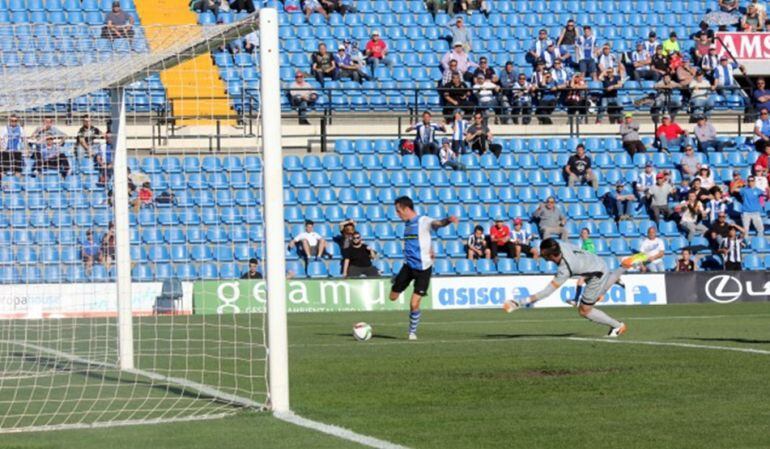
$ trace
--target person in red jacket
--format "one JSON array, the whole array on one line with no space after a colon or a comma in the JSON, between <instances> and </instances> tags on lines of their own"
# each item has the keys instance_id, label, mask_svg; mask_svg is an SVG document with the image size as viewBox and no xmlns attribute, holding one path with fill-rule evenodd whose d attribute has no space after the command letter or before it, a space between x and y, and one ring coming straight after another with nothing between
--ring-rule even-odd
<instances>
[{"instance_id":1,"label":"person in red jacket","mask_svg":"<svg viewBox=\"0 0 770 449\"><path fill-rule=\"evenodd\" d=\"M664 116L662 120L662 124L657 127L656 136L659 142L659 149L665 153L670 154L669 149L673 146L680 147L684 144L687 137L687 132L684 130L668 116Z\"/></svg>"},{"instance_id":2,"label":"person in red jacket","mask_svg":"<svg viewBox=\"0 0 770 449\"><path fill-rule=\"evenodd\" d=\"M497 260L498 256L498 253L502 252L507 253L508 257L512 258L515 257L515 246L511 239L511 232L509 227L505 225L504 220L500 218L498 218L490 229L490 234L489 232L491 254L493 259Z\"/></svg>"}]
</instances>

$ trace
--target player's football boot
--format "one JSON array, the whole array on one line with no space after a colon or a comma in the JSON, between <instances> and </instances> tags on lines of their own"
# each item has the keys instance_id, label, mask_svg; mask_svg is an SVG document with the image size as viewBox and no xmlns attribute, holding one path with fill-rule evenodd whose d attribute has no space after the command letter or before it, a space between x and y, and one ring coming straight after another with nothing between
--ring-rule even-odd
<instances>
[{"instance_id":1,"label":"player's football boot","mask_svg":"<svg viewBox=\"0 0 770 449\"><path fill-rule=\"evenodd\" d=\"M621 266L626 269L629 269L636 265L646 262L648 258L646 254L642 253L638 253L623 259L621 262Z\"/></svg>"},{"instance_id":2,"label":"player's football boot","mask_svg":"<svg viewBox=\"0 0 770 449\"><path fill-rule=\"evenodd\" d=\"M408 336L408 340L412 341L416 341L418 339L416 334L414 333L409 333Z\"/></svg>"},{"instance_id":3,"label":"player's football boot","mask_svg":"<svg viewBox=\"0 0 770 449\"><path fill-rule=\"evenodd\" d=\"M627 327L624 322L619 327L611 329L608 334L607 337L613 338L617 338L619 336L623 334L627 331Z\"/></svg>"}]
</instances>

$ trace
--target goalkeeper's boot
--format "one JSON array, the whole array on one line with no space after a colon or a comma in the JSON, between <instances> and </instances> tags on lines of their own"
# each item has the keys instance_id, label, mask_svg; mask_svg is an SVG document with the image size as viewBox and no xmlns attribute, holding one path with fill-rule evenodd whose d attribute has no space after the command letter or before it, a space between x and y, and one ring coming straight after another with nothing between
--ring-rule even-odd
<instances>
[{"instance_id":1,"label":"goalkeeper's boot","mask_svg":"<svg viewBox=\"0 0 770 449\"><path fill-rule=\"evenodd\" d=\"M612 338L616 338L621 335L625 333L627 331L627 327L625 323L621 323L619 327L611 329L608 334L607 337Z\"/></svg>"},{"instance_id":2,"label":"goalkeeper's boot","mask_svg":"<svg viewBox=\"0 0 770 449\"><path fill-rule=\"evenodd\" d=\"M621 261L621 266L626 269L630 269L636 265L646 262L648 259L647 255L643 253L637 253L629 257L625 258Z\"/></svg>"}]
</instances>

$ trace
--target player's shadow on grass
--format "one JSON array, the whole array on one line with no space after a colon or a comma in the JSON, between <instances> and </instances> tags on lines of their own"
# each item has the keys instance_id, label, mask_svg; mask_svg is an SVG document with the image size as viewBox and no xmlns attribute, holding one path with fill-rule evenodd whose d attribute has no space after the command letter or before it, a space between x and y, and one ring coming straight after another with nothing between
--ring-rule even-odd
<instances>
[{"instance_id":1,"label":"player's shadow on grass","mask_svg":"<svg viewBox=\"0 0 770 449\"><path fill-rule=\"evenodd\" d=\"M539 338L546 337L561 338L572 337L577 334L571 333L562 333L560 334L488 334L484 336L484 338L491 339L506 339L529 338Z\"/></svg>"},{"instance_id":2,"label":"player's shadow on grass","mask_svg":"<svg viewBox=\"0 0 770 449\"><path fill-rule=\"evenodd\" d=\"M353 336L349 333L318 333L315 335L324 336L328 336L345 337L347 340ZM399 338L387 335L373 334L372 339L395 340Z\"/></svg>"},{"instance_id":3,"label":"player's shadow on grass","mask_svg":"<svg viewBox=\"0 0 770 449\"><path fill-rule=\"evenodd\" d=\"M763 340L743 338L719 337L715 337L711 338L707 337L679 337L680 339L700 341L713 342L733 342L737 343L758 344L770 344L770 340Z\"/></svg>"}]
</instances>

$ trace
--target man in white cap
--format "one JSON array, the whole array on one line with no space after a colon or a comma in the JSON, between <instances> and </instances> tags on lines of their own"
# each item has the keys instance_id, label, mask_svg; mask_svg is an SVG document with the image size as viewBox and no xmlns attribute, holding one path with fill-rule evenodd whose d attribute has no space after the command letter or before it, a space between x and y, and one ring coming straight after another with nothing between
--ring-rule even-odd
<instances>
[{"instance_id":1,"label":"man in white cap","mask_svg":"<svg viewBox=\"0 0 770 449\"><path fill-rule=\"evenodd\" d=\"M472 49L472 34L470 29L465 26L462 16L457 16L454 24L449 24L447 27L451 34L451 41L454 43L461 43L466 52L470 52Z\"/></svg>"},{"instance_id":2,"label":"man in white cap","mask_svg":"<svg viewBox=\"0 0 770 449\"><path fill-rule=\"evenodd\" d=\"M387 57L388 49L386 42L381 39L379 31L376 30L372 32L371 38L366 45L365 49L365 53L366 60L371 72L372 78L376 78L375 70L376 70L380 63L385 64L388 68L392 68L394 64L392 60Z\"/></svg>"}]
</instances>

